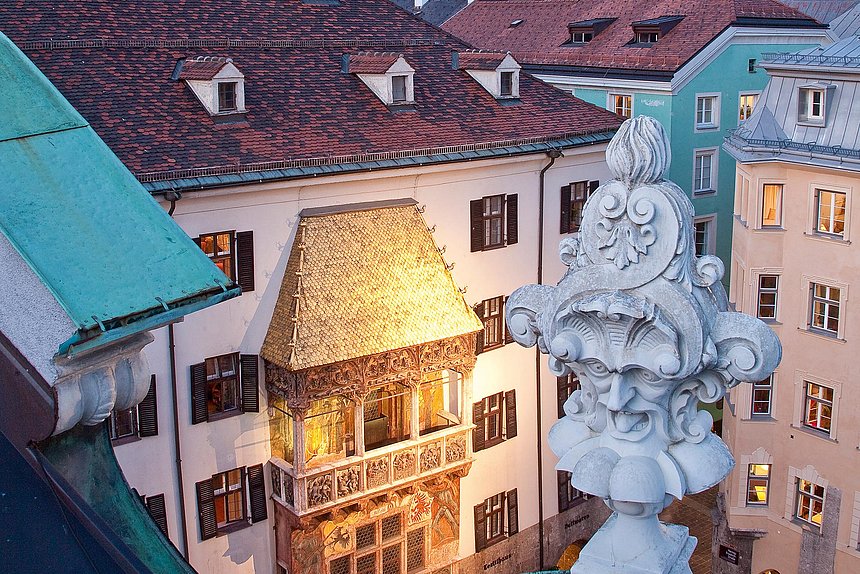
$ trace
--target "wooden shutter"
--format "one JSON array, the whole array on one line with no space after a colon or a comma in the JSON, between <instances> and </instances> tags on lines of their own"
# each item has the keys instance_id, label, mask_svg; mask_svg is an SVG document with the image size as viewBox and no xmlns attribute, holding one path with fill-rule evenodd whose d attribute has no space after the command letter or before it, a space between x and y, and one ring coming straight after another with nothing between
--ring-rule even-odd
<instances>
[{"instance_id":1,"label":"wooden shutter","mask_svg":"<svg viewBox=\"0 0 860 574\"><path fill-rule=\"evenodd\" d=\"M473 451L475 452L485 449L485 440L486 442L484 419L484 401L479 401L473 404L473 423L477 426L473 431Z\"/></svg>"},{"instance_id":2,"label":"wooden shutter","mask_svg":"<svg viewBox=\"0 0 860 574\"><path fill-rule=\"evenodd\" d=\"M196 484L196 490L199 522L201 537L201 541L215 537L217 533L217 521L214 500L214 493L211 478L197 483Z\"/></svg>"},{"instance_id":3,"label":"wooden shutter","mask_svg":"<svg viewBox=\"0 0 860 574\"><path fill-rule=\"evenodd\" d=\"M508 515L508 535L510 536L518 532L518 517L517 494L517 489L506 492L506 496Z\"/></svg>"},{"instance_id":4,"label":"wooden shutter","mask_svg":"<svg viewBox=\"0 0 860 574\"><path fill-rule=\"evenodd\" d=\"M251 515L251 522L254 523L267 519L267 499L265 490L264 473L262 464L258 464L247 468Z\"/></svg>"},{"instance_id":5,"label":"wooden shutter","mask_svg":"<svg viewBox=\"0 0 860 574\"><path fill-rule=\"evenodd\" d=\"M475 549L477 553L481 551L487 546L486 533L486 517L484 509L485 505L485 502L477 504L474 508Z\"/></svg>"},{"instance_id":6,"label":"wooden shutter","mask_svg":"<svg viewBox=\"0 0 860 574\"><path fill-rule=\"evenodd\" d=\"M560 233L565 234L570 232L571 202L571 185L566 185L561 188L560 223Z\"/></svg>"},{"instance_id":7,"label":"wooden shutter","mask_svg":"<svg viewBox=\"0 0 860 574\"><path fill-rule=\"evenodd\" d=\"M568 398L567 394L568 384L567 386L568 376L559 376L557 379L557 391L558 413L558 418L562 418L566 416L564 409L564 404Z\"/></svg>"},{"instance_id":8,"label":"wooden shutter","mask_svg":"<svg viewBox=\"0 0 860 574\"><path fill-rule=\"evenodd\" d=\"M592 181L589 181L588 188L588 197L589 197L596 191L600 184L600 182L596 180Z\"/></svg>"},{"instance_id":9,"label":"wooden shutter","mask_svg":"<svg viewBox=\"0 0 860 574\"><path fill-rule=\"evenodd\" d=\"M516 398L515 390L512 390L505 392L505 410L506 432L506 440L517 436Z\"/></svg>"},{"instance_id":10,"label":"wooden shutter","mask_svg":"<svg viewBox=\"0 0 860 574\"><path fill-rule=\"evenodd\" d=\"M485 335L483 328L476 335L475 354L477 355L482 353L484 349ZM475 305L473 309L478 318L483 326L484 316L483 318L484 310L484 302Z\"/></svg>"},{"instance_id":11,"label":"wooden shutter","mask_svg":"<svg viewBox=\"0 0 860 574\"><path fill-rule=\"evenodd\" d=\"M249 292L254 291L255 286L254 273L253 231L244 231L236 233L236 255L237 271L236 269L237 282L243 292Z\"/></svg>"},{"instance_id":12,"label":"wooden shutter","mask_svg":"<svg viewBox=\"0 0 860 574\"><path fill-rule=\"evenodd\" d=\"M483 199L479 199L470 201L470 234L471 252L482 251L484 247L483 203Z\"/></svg>"},{"instance_id":13,"label":"wooden shutter","mask_svg":"<svg viewBox=\"0 0 860 574\"><path fill-rule=\"evenodd\" d=\"M243 412L259 412L258 370L259 360L257 355L240 355L241 396L241 404Z\"/></svg>"},{"instance_id":14,"label":"wooden shutter","mask_svg":"<svg viewBox=\"0 0 860 574\"><path fill-rule=\"evenodd\" d=\"M199 236L197 237L192 238L192 239L197 246L200 247L201 247L201 240Z\"/></svg>"},{"instance_id":15,"label":"wooden shutter","mask_svg":"<svg viewBox=\"0 0 860 574\"><path fill-rule=\"evenodd\" d=\"M191 376L191 395L192 417L192 424L196 424L208 421L207 392L207 388L206 367L204 362L190 366Z\"/></svg>"},{"instance_id":16,"label":"wooden shutter","mask_svg":"<svg viewBox=\"0 0 860 574\"><path fill-rule=\"evenodd\" d=\"M513 337L508 327L507 323L506 308L509 297L504 297L501 311L502 315L502 319L504 326L504 344L509 344L515 342Z\"/></svg>"},{"instance_id":17,"label":"wooden shutter","mask_svg":"<svg viewBox=\"0 0 860 574\"><path fill-rule=\"evenodd\" d=\"M138 421L139 437L157 436L158 432L158 420L156 394L156 375L152 373L149 390L143 400L138 406Z\"/></svg>"},{"instance_id":18,"label":"wooden shutter","mask_svg":"<svg viewBox=\"0 0 860 574\"><path fill-rule=\"evenodd\" d=\"M164 494L159 494L157 495L146 497L146 506L149 513L153 520L165 536L168 537L168 531L165 500Z\"/></svg>"},{"instance_id":19,"label":"wooden shutter","mask_svg":"<svg viewBox=\"0 0 860 574\"><path fill-rule=\"evenodd\" d=\"M506 203L506 226L507 230L506 243L508 245L516 244L518 241L518 194L512 194L507 196Z\"/></svg>"}]
</instances>

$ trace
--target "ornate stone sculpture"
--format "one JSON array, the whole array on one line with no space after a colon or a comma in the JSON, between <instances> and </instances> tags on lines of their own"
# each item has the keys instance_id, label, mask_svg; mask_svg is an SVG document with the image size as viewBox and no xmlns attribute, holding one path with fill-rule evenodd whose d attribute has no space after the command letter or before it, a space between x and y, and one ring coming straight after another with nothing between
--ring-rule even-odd
<instances>
[{"instance_id":1,"label":"ornate stone sculpture","mask_svg":"<svg viewBox=\"0 0 860 574\"><path fill-rule=\"evenodd\" d=\"M585 207L579 237L562 240L559 255L569 269L557 286L527 285L514 292L507 303L507 320L512 335L522 346L536 345L549 356L550 371L559 376L575 373L581 384L564 405L565 415L551 430L548 443L560 459L556 468L572 472L573 487L604 499L614 513L585 548L571 572L587 574L691 573L687 562L697 542L683 526L661 524L656 517L675 498L705 490L722 480L735 464L725 444L711 432L712 416L697 409L699 401L714 403L739 382L764 380L778 364L782 350L776 336L761 320L727 310L727 298L721 282L724 266L715 256L695 257L693 207L681 188L662 178L670 162L669 142L660 123L648 117L638 117L625 122L607 148L607 163L616 178L598 188Z\"/></svg>"}]
</instances>

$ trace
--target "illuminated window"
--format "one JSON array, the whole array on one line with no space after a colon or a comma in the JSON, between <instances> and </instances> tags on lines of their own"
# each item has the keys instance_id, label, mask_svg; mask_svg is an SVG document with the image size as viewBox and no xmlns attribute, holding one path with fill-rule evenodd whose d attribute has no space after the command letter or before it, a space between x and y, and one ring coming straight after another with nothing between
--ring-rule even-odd
<instances>
[{"instance_id":1,"label":"illuminated window","mask_svg":"<svg viewBox=\"0 0 860 574\"><path fill-rule=\"evenodd\" d=\"M764 506L768 505L769 481L771 469L771 464L748 464L747 489L747 506Z\"/></svg>"},{"instance_id":2,"label":"illuminated window","mask_svg":"<svg viewBox=\"0 0 860 574\"><path fill-rule=\"evenodd\" d=\"M365 449L370 450L405 440L409 438L410 427L411 400L408 388L397 383L389 383L372 389L365 399L363 412L364 420Z\"/></svg>"},{"instance_id":3,"label":"illuminated window","mask_svg":"<svg viewBox=\"0 0 860 574\"><path fill-rule=\"evenodd\" d=\"M754 93L750 94L741 94L739 104L739 122L747 120L751 115L758 97L758 93Z\"/></svg>"},{"instance_id":4,"label":"illuminated window","mask_svg":"<svg viewBox=\"0 0 860 574\"><path fill-rule=\"evenodd\" d=\"M804 417L803 424L808 427L827 433L829 435L832 425L832 417L834 390L829 387L807 381L805 381L805 400Z\"/></svg>"},{"instance_id":5,"label":"illuminated window","mask_svg":"<svg viewBox=\"0 0 860 574\"><path fill-rule=\"evenodd\" d=\"M422 435L453 426L461 424L460 404L461 398L461 374L447 369L424 374L419 389L418 401L419 405L419 430Z\"/></svg>"},{"instance_id":6,"label":"illuminated window","mask_svg":"<svg viewBox=\"0 0 860 574\"><path fill-rule=\"evenodd\" d=\"M266 519L268 500L265 490L263 464L246 467L242 467L215 474L209 479L196 483L199 522L202 540L214 537L220 533L226 533Z\"/></svg>"},{"instance_id":7,"label":"illuminated window","mask_svg":"<svg viewBox=\"0 0 860 574\"><path fill-rule=\"evenodd\" d=\"M239 408L238 370L237 366L239 357L237 352L232 354L223 355L206 359L207 401L207 409L210 414L231 411Z\"/></svg>"},{"instance_id":8,"label":"illuminated window","mask_svg":"<svg viewBox=\"0 0 860 574\"><path fill-rule=\"evenodd\" d=\"M815 526L820 527L822 522L825 491L824 487L820 485L798 478L796 484L796 504L795 517Z\"/></svg>"},{"instance_id":9,"label":"illuminated window","mask_svg":"<svg viewBox=\"0 0 860 574\"><path fill-rule=\"evenodd\" d=\"M318 465L355 455L354 423L355 418L354 404L344 397L336 396L312 401L304 420L305 432L306 461L309 467Z\"/></svg>"},{"instance_id":10,"label":"illuminated window","mask_svg":"<svg viewBox=\"0 0 860 574\"><path fill-rule=\"evenodd\" d=\"M625 94L609 94L611 106L610 109L617 114L627 118L632 118L632 96Z\"/></svg>"},{"instance_id":11,"label":"illuminated window","mask_svg":"<svg viewBox=\"0 0 860 574\"><path fill-rule=\"evenodd\" d=\"M762 206L761 221L762 227L780 227L782 224L782 208L783 184L764 184L762 190Z\"/></svg>"},{"instance_id":12,"label":"illuminated window","mask_svg":"<svg viewBox=\"0 0 860 574\"><path fill-rule=\"evenodd\" d=\"M845 226L846 198L845 193L816 189L816 224L815 229L817 232L840 236L844 236Z\"/></svg>"},{"instance_id":13,"label":"illuminated window","mask_svg":"<svg viewBox=\"0 0 860 574\"><path fill-rule=\"evenodd\" d=\"M778 287L779 275L759 275L757 317L763 319L776 319L777 303Z\"/></svg>"},{"instance_id":14,"label":"illuminated window","mask_svg":"<svg viewBox=\"0 0 860 574\"><path fill-rule=\"evenodd\" d=\"M215 503L216 520L218 528L222 528L227 525L245 519L245 502L243 469L239 468L226 472L217 474L212 477L213 490Z\"/></svg>"},{"instance_id":15,"label":"illuminated window","mask_svg":"<svg viewBox=\"0 0 860 574\"><path fill-rule=\"evenodd\" d=\"M233 250L234 240L234 232L231 231L200 235L199 240L201 249L230 280L235 280L234 265L234 254Z\"/></svg>"},{"instance_id":16,"label":"illuminated window","mask_svg":"<svg viewBox=\"0 0 860 574\"><path fill-rule=\"evenodd\" d=\"M811 328L825 332L834 335L838 335L840 312L840 289L826 285L817 283L810 283L811 295L811 303L809 324Z\"/></svg>"},{"instance_id":17,"label":"illuminated window","mask_svg":"<svg viewBox=\"0 0 860 574\"><path fill-rule=\"evenodd\" d=\"M214 233L203 234L193 240L199 245L201 249L212 261L229 279L237 282L241 288L243 293L253 291L255 287L253 231L222 231Z\"/></svg>"}]
</instances>

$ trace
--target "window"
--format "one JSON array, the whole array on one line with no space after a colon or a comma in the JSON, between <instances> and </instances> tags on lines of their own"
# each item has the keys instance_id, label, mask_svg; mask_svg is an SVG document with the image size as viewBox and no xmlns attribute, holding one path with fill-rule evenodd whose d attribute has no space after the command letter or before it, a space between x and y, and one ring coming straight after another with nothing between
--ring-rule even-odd
<instances>
[{"instance_id":1,"label":"window","mask_svg":"<svg viewBox=\"0 0 860 574\"><path fill-rule=\"evenodd\" d=\"M715 190L716 177L716 158L717 151L714 149L696 151L694 155L694 171L693 194L711 192Z\"/></svg>"},{"instance_id":2,"label":"window","mask_svg":"<svg viewBox=\"0 0 860 574\"><path fill-rule=\"evenodd\" d=\"M710 129L719 127L719 100L717 95L708 95L706 96L698 96L696 102L696 129Z\"/></svg>"},{"instance_id":3,"label":"window","mask_svg":"<svg viewBox=\"0 0 860 574\"><path fill-rule=\"evenodd\" d=\"M768 378L753 383L751 411L751 416L770 416L772 412L773 375L771 374Z\"/></svg>"},{"instance_id":4,"label":"window","mask_svg":"<svg viewBox=\"0 0 860 574\"><path fill-rule=\"evenodd\" d=\"M427 564L427 551L426 544L427 528L423 525L406 531L404 515L400 513L357 526L355 530L355 551L347 555L338 557L329 561L329 573L334 574L402 574L422 570Z\"/></svg>"},{"instance_id":5,"label":"window","mask_svg":"<svg viewBox=\"0 0 860 574\"><path fill-rule=\"evenodd\" d=\"M232 353L208 358L202 363L191 366L192 425L243 412L259 412L258 373L258 356Z\"/></svg>"},{"instance_id":6,"label":"window","mask_svg":"<svg viewBox=\"0 0 860 574\"><path fill-rule=\"evenodd\" d=\"M764 275L759 275L758 288L758 298L757 317L763 319L768 319L775 320L776 318L779 275Z\"/></svg>"},{"instance_id":7,"label":"window","mask_svg":"<svg viewBox=\"0 0 860 574\"><path fill-rule=\"evenodd\" d=\"M109 418L109 424L110 436L115 445L133 441L143 437L156 436L158 432L158 420L156 396L156 377L152 374L148 392L141 403L131 409L112 412Z\"/></svg>"},{"instance_id":8,"label":"window","mask_svg":"<svg viewBox=\"0 0 860 574\"><path fill-rule=\"evenodd\" d=\"M516 405L516 395L515 390L493 394L473 404L473 423L477 426L473 431L473 448L476 452L496 445L517 435Z\"/></svg>"},{"instance_id":9,"label":"window","mask_svg":"<svg viewBox=\"0 0 860 574\"><path fill-rule=\"evenodd\" d=\"M500 72L500 95L504 97L510 97L514 95L513 91L514 77L514 72Z\"/></svg>"},{"instance_id":10,"label":"window","mask_svg":"<svg viewBox=\"0 0 860 574\"><path fill-rule=\"evenodd\" d=\"M223 231L214 233L202 234L194 240L207 255L222 271L229 279L238 283L243 292L254 291L253 231L240 232L230 231Z\"/></svg>"},{"instance_id":11,"label":"window","mask_svg":"<svg viewBox=\"0 0 860 574\"><path fill-rule=\"evenodd\" d=\"M795 517L810 524L820 527L822 522L825 491L823 486L798 478L796 482L796 504Z\"/></svg>"},{"instance_id":12,"label":"window","mask_svg":"<svg viewBox=\"0 0 860 574\"><path fill-rule=\"evenodd\" d=\"M816 200L816 206L815 229L818 233L829 234L843 237L845 230L846 193L817 189L815 190Z\"/></svg>"},{"instance_id":13,"label":"window","mask_svg":"<svg viewBox=\"0 0 860 574\"><path fill-rule=\"evenodd\" d=\"M587 43L591 41L593 37L593 33L589 31L571 31L571 42L577 44L582 44Z\"/></svg>"},{"instance_id":14,"label":"window","mask_svg":"<svg viewBox=\"0 0 860 574\"><path fill-rule=\"evenodd\" d=\"M518 529L517 491L513 490L499 493L488 498L474 507L476 553L517 533Z\"/></svg>"},{"instance_id":15,"label":"window","mask_svg":"<svg viewBox=\"0 0 860 574\"><path fill-rule=\"evenodd\" d=\"M695 252L697 256L709 255L713 253L714 239L713 235L714 219L712 218L694 220L694 242Z\"/></svg>"},{"instance_id":16,"label":"window","mask_svg":"<svg viewBox=\"0 0 860 574\"><path fill-rule=\"evenodd\" d=\"M215 474L209 479L196 483L199 523L203 540L267 519L267 498L265 492L262 463L251 467L242 467Z\"/></svg>"},{"instance_id":17,"label":"window","mask_svg":"<svg viewBox=\"0 0 860 574\"><path fill-rule=\"evenodd\" d=\"M218 82L218 113L222 112L237 111L237 82Z\"/></svg>"},{"instance_id":18,"label":"window","mask_svg":"<svg viewBox=\"0 0 860 574\"><path fill-rule=\"evenodd\" d=\"M635 42L642 44L649 44L656 43L659 38L659 32L637 32Z\"/></svg>"},{"instance_id":19,"label":"window","mask_svg":"<svg viewBox=\"0 0 860 574\"><path fill-rule=\"evenodd\" d=\"M408 439L410 435L410 418L412 401L407 386L392 382L371 389L364 401L363 417L364 423L365 447L367 451Z\"/></svg>"},{"instance_id":20,"label":"window","mask_svg":"<svg viewBox=\"0 0 860 574\"><path fill-rule=\"evenodd\" d=\"M748 60L748 73L756 73L756 64L757 60L755 58L751 58L749 59Z\"/></svg>"},{"instance_id":21,"label":"window","mask_svg":"<svg viewBox=\"0 0 860 574\"><path fill-rule=\"evenodd\" d=\"M832 423L832 417L834 390L829 387L807 381L805 381L804 419L803 424L808 427L830 434Z\"/></svg>"},{"instance_id":22,"label":"window","mask_svg":"<svg viewBox=\"0 0 860 574\"><path fill-rule=\"evenodd\" d=\"M164 494L152 495L154 496L143 497L143 501L146 507L148 512L153 520L162 532L165 537L169 536L168 529Z\"/></svg>"},{"instance_id":23,"label":"window","mask_svg":"<svg viewBox=\"0 0 860 574\"><path fill-rule=\"evenodd\" d=\"M782 206L783 184L764 184L762 191L762 202L761 223L762 227L780 227L782 224Z\"/></svg>"},{"instance_id":24,"label":"window","mask_svg":"<svg viewBox=\"0 0 860 574\"><path fill-rule=\"evenodd\" d=\"M341 396L335 396L312 401L304 419L305 435L305 460L308 467L314 467L347 457L355 454L355 411L353 402Z\"/></svg>"},{"instance_id":25,"label":"window","mask_svg":"<svg viewBox=\"0 0 860 574\"><path fill-rule=\"evenodd\" d=\"M609 94L610 104L609 109L617 114L629 119L632 117L632 96L624 94Z\"/></svg>"},{"instance_id":26,"label":"window","mask_svg":"<svg viewBox=\"0 0 860 574\"><path fill-rule=\"evenodd\" d=\"M748 464L747 489L747 506L767 506L768 502L769 486L769 481L771 468L771 464Z\"/></svg>"},{"instance_id":27,"label":"window","mask_svg":"<svg viewBox=\"0 0 860 574\"><path fill-rule=\"evenodd\" d=\"M572 395L575 390L581 389L581 385L579 379L573 372L565 376L557 377L557 388L558 418L562 418L565 416L564 405L568 398Z\"/></svg>"},{"instance_id":28,"label":"window","mask_svg":"<svg viewBox=\"0 0 860 574\"><path fill-rule=\"evenodd\" d=\"M460 402L461 398L461 374L451 370L443 370L423 374L418 397L419 423L419 434L423 435L457 425L461 424Z\"/></svg>"},{"instance_id":29,"label":"window","mask_svg":"<svg viewBox=\"0 0 860 574\"><path fill-rule=\"evenodd\" d=\"M580 229L585 205L588 199L596 190L599 186L599 181L581 181L572 183L561 188L560 231L561 234L578 232Z\"/></svg>"},{"instance_id":30,"label":"window","mask_svg":"<svg viewBox=\"0 0 860 574\"><path fill-rule=\"evenodd\" d=\"M484 326L483 333L483 338L480 350L482 352L494 349L504 345L503 317L504 303L504 297L500 296L485 300L477 306L476 312L480 311L478 315Z\"/></svg>"},{"instance_id":31,"label":"window","mask_svg":"<svg viewBox=\"0 0 860 574\"><path fill-rule=\"evenodd\" d=\"M587 494L573 487L571 483L571 473L566 471L557 471L558 487L558 498L559 512L567 510L587 500L588 496Z\"/></svg>"},{"instance_id":32,"label":"window","mask_svg":"<svg viewBox=\"0 0 860 574\"><path fill-rule=\"evenodd\" d=\"M740 94L739 111L739 122L747 120L751 115L758 97L758 93L753 93L749 94Z\"/></svg>"},{"instance_id":33,"label":"window","mask_svg":"<svg viewBox=\"0 0 860 574\"><path fill-rule=\"evenodd\" d=\"M518 194L498 195L484 197L470 202L471 252L494 249L517 243L518 239Z\"/></svg>"},{"instance_id":34,"label":"window","mask_svg":"<svg viewBox=\"0 0 860 574\"><path fill-rule=\"evenodd\" d=\"M799 115L798 121L822 125L825 119L825 89L804 88L800 88Z\"/></svg>"},{"instance_id":35,"label":"window","mask_svg":"<svg viewBox=\"0 0 860 574\"><path fill-rule=\"evenodd\" d=\"M392 99L393 103L402 103L407 101L407 75L395 75L391 77L392 83Z\"/></svg>"},{"instance_id":36,"label":"window","mask_svg":"<svg viewBox=\"0 0 860 574\"><path fill-rule=\"evenodd\" d=\"M834 335L838 335L840 308L840 289L822 284L810 283L811 294L810 327L814 329L821 330Z\"/></svg>"}]
</instances>

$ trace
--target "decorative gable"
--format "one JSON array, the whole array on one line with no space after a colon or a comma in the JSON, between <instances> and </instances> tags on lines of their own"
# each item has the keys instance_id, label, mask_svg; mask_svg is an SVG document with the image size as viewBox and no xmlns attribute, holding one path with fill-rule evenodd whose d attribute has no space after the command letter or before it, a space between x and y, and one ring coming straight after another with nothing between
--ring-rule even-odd
<instances>
[{"instance_id":1,"label":"decorative gable","mask_svg":"<svg viewBox=\"0 0 860 574\"><path fill-rule=\"evenodd\" d=\"M180 61L174 74L174 79L186 82L198 99L212 116L245 113L244 76L233 63L233 59L220 57L199 56Z\"/></svg>"},{"instance_id":2,"label":"decorative gable","mask_svg":"<svg viewBox=\"0 0 860 574\"><path fill-rule=\"evenodd\" d=\"M519 98L519 76L521 67L509 52L464 51L453 53L453 68L465 71L480 84L483 88L497 99L514 99Z\"/></svg>"},{"instance_id":3,"label":"decorative gable","mask_svg":"<svg viewBox=\"0 0 860 574\"><path fill-rule=\"evenodd\" d=\"M345 71L356 76L360 80L385 104L391 106L414 104L414 75L415 71L407 62L402 54L379 52L377 53L360 53L356 55L344 55L344 62Z\"/></svg>"}]
</instances>

